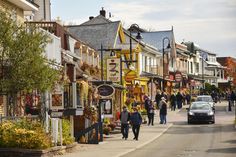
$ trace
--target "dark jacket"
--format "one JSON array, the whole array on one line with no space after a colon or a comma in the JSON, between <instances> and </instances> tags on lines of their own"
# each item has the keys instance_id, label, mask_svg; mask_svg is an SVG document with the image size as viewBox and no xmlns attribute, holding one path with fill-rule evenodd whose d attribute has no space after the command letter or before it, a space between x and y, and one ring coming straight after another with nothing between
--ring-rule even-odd
<instances>
[{"instance_id":1,"label":"dark jacket","mask_svg":"<svg viewBox=\"0 0 236 157\"><path fill-rule=\"evenodd\" d=\"M177 101L180 102L181 101L182 103L183 99L183 97L179 92L176 96Z\"/></svg>"},{"instance_id":2,"label":"dark jacket","mask_svg":"<svg viewBox=\"0 0 236 157\"><path fill-rule=\"evenodd\" d=\"M177 99L175 94L172 94L170 98L171 105L176 103Z\"/></svg>"},{"instance_id":3,"label":"dark jacket","mask_svg":"<svg viewBox=\"0 0 236 157\"><path fill-rule=\"evenodd\" d=\"M130 121L132 125L141 125L142 123L142 118L139 112L135 112L133 113L132 113L130 117Z\"/></svg>"},{"instance_id":4,"label":"dark jacket","mask_svg":"<svg viewBox=\"0 0 236 157\"><path fill-rule=\"evenodd\" d=\"M157 104L158 106L161 100L162 95L159 93L157 95L156 93L155 100Z\"/></svg>"},{"instance_id":5,"label":"dark jacket","mask_svg":"<svg viewBox=\"0 0 236 157\"><path fill-rule=\"evenodd\" d=\"M167 115L167 104L164 102L162 102L162 105L160 109L160 115Z\"/></svg>"}]
</instances>

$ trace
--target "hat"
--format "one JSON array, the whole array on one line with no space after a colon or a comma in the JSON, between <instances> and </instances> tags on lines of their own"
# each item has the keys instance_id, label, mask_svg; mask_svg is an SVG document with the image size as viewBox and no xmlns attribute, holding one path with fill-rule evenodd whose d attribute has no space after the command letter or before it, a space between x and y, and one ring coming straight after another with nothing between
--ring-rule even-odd
<instances>
[{"instance_id":1,"label":"hat","mask_svg":"<svg viewBox=\"0 0 236 157\"><path fill-rule=\"evenodd\" d=\"M166 100L166 98L165 97L161 97L161 100Z\"/></svg>"}]
</instances>

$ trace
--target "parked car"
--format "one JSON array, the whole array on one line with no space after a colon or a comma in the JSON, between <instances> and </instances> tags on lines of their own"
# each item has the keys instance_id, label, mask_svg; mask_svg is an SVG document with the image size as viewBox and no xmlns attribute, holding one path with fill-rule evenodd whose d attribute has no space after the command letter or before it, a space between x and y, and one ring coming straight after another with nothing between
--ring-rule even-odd
<instances>
[{"instance_id":1,"label":"parked car","mask_svg":"<svg viewBox=\"0 0 236 157\"><path fill-rule=\"evenodd\" d=\"M199 102L194 102L189 106L191 107L187 108L188 113L187 114L187 118L188 124L192 123L193 122L212 122L214 125L215 121L215 114L213 109L209 103L207 102L201 101L197 101Z\"/></svg>"},{"instance_id":2,"label":"parked car","mask_svg":"<svg viewBox=\"0 0 236 157\"><path fill-rule=\"evenodd\" d=\"M211 95L199 95L198 97L197 95L196 102L199 101L201 101L208 102L211 106L213 109L214 111L215 109L215 103L212 98Z\"/></svg>"}]
</instances>

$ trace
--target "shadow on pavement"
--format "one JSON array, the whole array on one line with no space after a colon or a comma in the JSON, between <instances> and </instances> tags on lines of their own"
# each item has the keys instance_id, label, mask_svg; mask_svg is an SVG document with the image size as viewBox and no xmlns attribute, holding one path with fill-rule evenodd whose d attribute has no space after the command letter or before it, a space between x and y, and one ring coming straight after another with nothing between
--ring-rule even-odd
<instances>
[{"instance_id":1,"label":"shadow on pavement","mask_svg":"<svg viewBox=\"0 0 236 157\"><path fill-rule=\"evenodd\" d=\"M224 126L213 124L200 124L202 125L197 124L193 124L189 125L185 122L174 122L175 125L170 128L166 133L167 134L192 134L201 133L205 134L215 132L235 132L234 127L233 129L233 124L224 125Z\"/></svg>"},{"instance_id":2,"label":"shadow on pavement","mask_svg":"<svg viewBox=\"0 0 236 157\"><path fill-rule=\"evenodd\" d=\"M229 141L225 141L225 143L229 143L236 144L236 140L227 140Z\"/></svg>"},{"instance_id":3,"label":"shadow on pavement","mask_svg":"<svg viewBox=\"0 0 236 157\"><path fill-rule=\"evenodd\" d=\"M208 153L227 153L236 154L236 147L234 148L224 148L210 149L207 150Z\"/></svg>"}]
</instances>

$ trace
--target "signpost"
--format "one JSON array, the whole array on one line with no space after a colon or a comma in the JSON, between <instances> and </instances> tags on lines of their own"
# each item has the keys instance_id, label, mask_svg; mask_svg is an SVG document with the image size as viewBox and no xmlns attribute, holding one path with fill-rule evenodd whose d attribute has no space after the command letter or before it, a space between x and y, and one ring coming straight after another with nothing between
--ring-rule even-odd
<instances>
[{"instance_id":1,"label":"signpost","mask_svg":"<svg viewBox=\"0 0 236 157\"><path fill-rule=\"evenodd\" d=\"M105 84L103 84L97 87L98 95L99 95L103 98L111 97L115 92L114 86L113 88L111 85Z\"/></svg>"},{"instance_id":2,"label":"signpost","mask_svg":"<svg viewBox=\"0 0 236 157\"><path fill-rule=\"evenodd\" d=\"M113 116L112 111L113 110L112 107L112 100L111 96L114 95L115 91L114 87L110 86L112 85L106 84L102 84L97 87L98 95L102 98L100 99L99 100L98 106L99 108L99 127L100 137L100 141L103 141L103 128L102 119L102 115L104 115L104 117L111 117Z\"/></svg>"}]
</instances>

